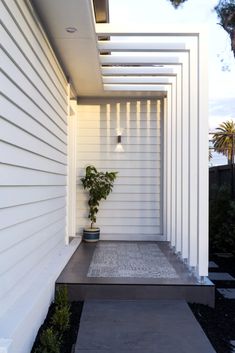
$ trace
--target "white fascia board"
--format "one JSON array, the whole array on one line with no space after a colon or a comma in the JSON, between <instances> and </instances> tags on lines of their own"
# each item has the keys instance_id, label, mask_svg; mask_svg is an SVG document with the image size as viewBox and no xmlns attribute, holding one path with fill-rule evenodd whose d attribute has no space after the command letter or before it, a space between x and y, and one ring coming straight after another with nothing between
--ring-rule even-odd
<instances>
[{"instance_id":1,"label":"white fascia board","mask_svg":"<svg viewBox=\"0 0 235 353\"><path fill-rule=\"evenodd\" d=\"M165 76L160 77L140 76L103 76L103 83L106 84L122 84L120 83L131 84L135 83L138 84L155 84L153 83L161 84L165 84L170 82L170 80L169 78Z\"/></svg>"},{"instance_id":2,"label":"white fascia board","mask_svg":"<svg viewBox=\"0 0 235 353\"><path fill-rule=\"evenodd\" d=\"M145 91L150 91L148 92L156 91L160 91L164 92L167 91L167 85L159 85L155 84L151 85L138 84L140 85L135 84L131 85L132 84L104 84L104 90L107 91L140 91L138 92Z\"/></svg>"},{"instance_id":3,"label":"white fascia board","mask_svg":"<svg viewBox=\"0 0 235 353\"><path fill-rule=\"evenodd\" d=\"M102 67L101 72L102 70L102 75L169 75L176 76L178 67L176 66L171 66L173 65L165 67L164 66L160 67L154 66L128 67L121 66L117 67L118 66L108 67Z\"/></svg>"},{"instance_id":4,"label":"white fascia board","mask_svg":"<svg viewBox=\"0 0 235 353\"><path fill-rule=\"evenodd\" d=\"M201 25L184 25L186 24L180 25L181 24L174 25L170 24L152 25L128 25L122 26L115 24L106 23L104 24L96 24L95 29L96 27L96 32L98 36L102 36L106 35L113 36L145 36L181 36L186 37L199 35L204 29L205 26Z\"/></svg>"},{"instance_id":5,"label":"white fascia board","mask_svg":"<svg viewBox=\"0 0 235 353\"><path fill-rule=\"evenodd\" d=\"M152 42L146 41L148 42L141 42L119 41L114 41L111 40L107 41L98 41L98 49L101 51L115 51L120 52L124 51L139 52L143 51L144 52L152 52L150 51L156 52L160 51L169 52L178 52L185 51L186 49L186 44L181 42L182 43L166 43L168 42L160 43L155 42L157 41Z\"/></svg>"}]
</instances>

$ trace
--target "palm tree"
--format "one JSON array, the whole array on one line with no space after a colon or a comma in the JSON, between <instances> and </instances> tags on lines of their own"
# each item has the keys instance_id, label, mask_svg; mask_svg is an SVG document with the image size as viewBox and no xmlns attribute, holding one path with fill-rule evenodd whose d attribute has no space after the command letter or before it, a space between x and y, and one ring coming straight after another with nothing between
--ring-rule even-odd
<instances>
[{"instance_id":1,"label":"palm tree","mask_svg":"<svg viewBox=\"0 0 235 353\"><path fill-rule=\"evenodd\" d=\"M234 163L235 133L235 122L231 120L232 121L227 121L220 124L213 136L212 141L214 146L214 150L219 153L221 153L226 156L228 160L228 164L230 164Z\"/></svg>"}]
</instances>

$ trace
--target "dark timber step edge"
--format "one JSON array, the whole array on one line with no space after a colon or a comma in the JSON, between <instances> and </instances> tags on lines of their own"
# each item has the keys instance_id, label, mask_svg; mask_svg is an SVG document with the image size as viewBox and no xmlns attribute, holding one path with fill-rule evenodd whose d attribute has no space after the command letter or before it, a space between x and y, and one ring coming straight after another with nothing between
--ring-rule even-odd
<instances>
[{"instance_id":1,"label":"dark timber step edge","mask_svg":"<svg viewBox=\"0 0 235 353\"><path fill-rule=\"evenodd\" d=\"M91 299L102 300L100 299L131 300L136 300L175 299L183 299L190 303L197 303L212 306L213 308L215 300L215 289L213 285L142 285L134 284L130 285L126 284L75 284L69 283L67 284L69 300L73 301ZM57 282L56 286L64 285L66 284Z\"/></svg>"}]
</instances>

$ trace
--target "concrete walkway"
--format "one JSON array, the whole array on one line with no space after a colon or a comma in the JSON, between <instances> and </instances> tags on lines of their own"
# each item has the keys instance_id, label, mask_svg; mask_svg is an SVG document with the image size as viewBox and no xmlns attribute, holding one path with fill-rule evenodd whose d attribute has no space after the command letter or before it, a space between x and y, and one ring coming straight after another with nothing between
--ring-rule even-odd
<instances>
[{"instance_id":1,"label":"concrete walkway","mask_svg":"<svg viewBox=\"0 0 235 353\"><path fill-rule=\"evenodd\" d=\"M215 352L200 326L197 322L186 302L174 300L140 300L136 301L118 300L87 300L84 305L78 337L75 350L76 353L215 353Z\"/></svg>"}]
</instances>

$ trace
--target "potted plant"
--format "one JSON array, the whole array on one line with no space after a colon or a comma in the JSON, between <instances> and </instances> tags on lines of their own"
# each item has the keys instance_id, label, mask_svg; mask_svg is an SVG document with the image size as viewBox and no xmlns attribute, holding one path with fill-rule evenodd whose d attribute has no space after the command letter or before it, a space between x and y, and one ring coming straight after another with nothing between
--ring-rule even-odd
<instances>
[{"instance_id":1,"label":"potted plant","mask_svg":"<svg viewBox=\"0 0 235 353\"><path fill-rule=\"evenodd\" d=\"M91 223L90 227L83 229L83 240L87 242L95 242L99 240L100 234L100 229L97 227L93 227L96 222L96 217L99 210L99 204L102 199L106 199L112 190L114 182L117 176L117 172L98 172L94 166L90 165L86 167L86 172L85 176L81 178L81 180L84 190L87 190L89 193L89 198L88 203L89 211L88 218L90 219Z\"/></svg>"}]
</instances>

